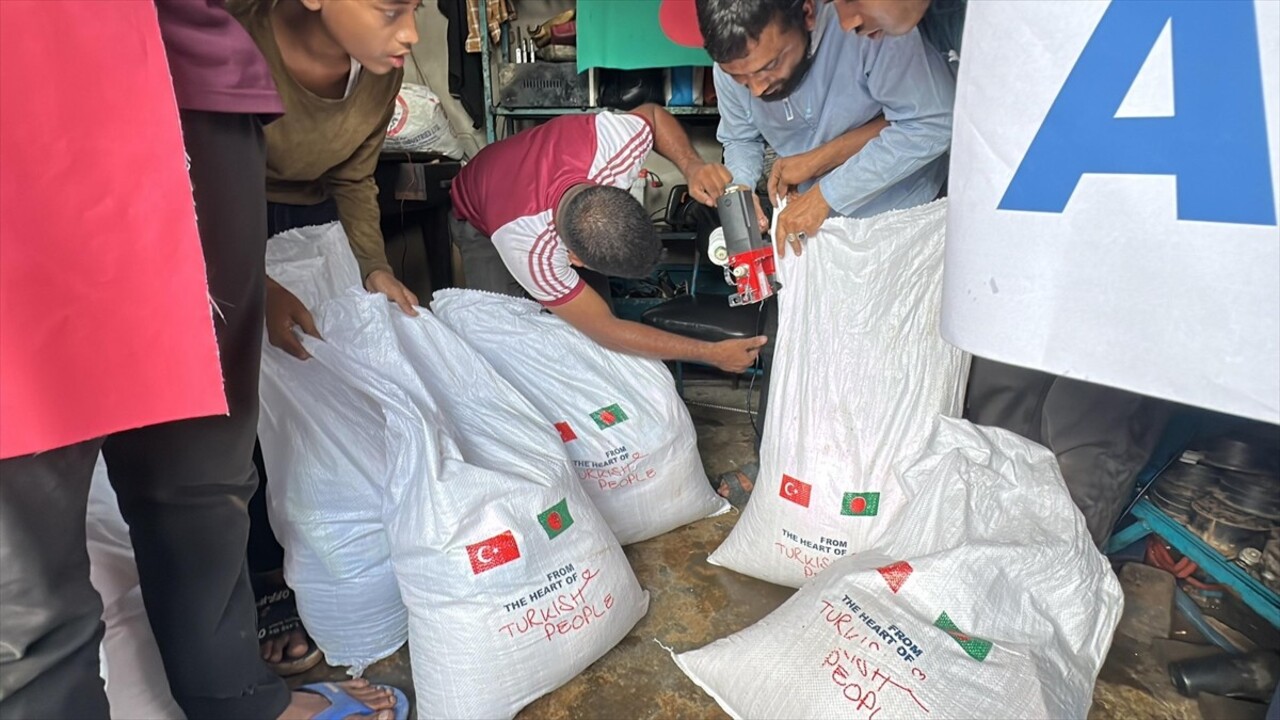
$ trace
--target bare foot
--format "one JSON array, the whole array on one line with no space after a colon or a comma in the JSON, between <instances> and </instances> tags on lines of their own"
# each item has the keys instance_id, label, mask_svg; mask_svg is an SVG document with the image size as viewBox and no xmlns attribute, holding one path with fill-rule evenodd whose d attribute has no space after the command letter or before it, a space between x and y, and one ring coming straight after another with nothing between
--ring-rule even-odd
<instances>
[{"instance_id":1,"label":"bare foot","mask_svg":"<svg viewBox=\"0 0 1280 720\"><path fill-rule=\"evenodd\" d=\"M742 472L734 472L731 477L722 481L717 488L717 493L722 497L727 499L731 497L732 493L732 489L728 483L736 482L747 495L752 492L754 485L750 478Z\"/></svg>"},{"instance_id":2,"label":"bare foot","mask_svg":"<svg viewBox=\"0 0 1280 720\"><path fill-rule=\"evenodd\" d=\"M345 720L394 720L396 698L389 690L371 685L364 678L337 683L352 696L377 712L371 715L351 715ZM321 695L306 691L293 691L290 704L277 720L310 720L330 706L330 702Z\"/></svg>"},{"instance_id":3,"label":"bare foot","mask_svg":"<svg viewBox=\"0 0 1280 720\"><path fill-rule=\"evenodd\" d=\"M260 649L263 660L269 663L278 663L284 660L295 660L306 655L310 647L305 631L300 627L286 633L265 639L260 644Z\"/></svg>"}]
</instances>

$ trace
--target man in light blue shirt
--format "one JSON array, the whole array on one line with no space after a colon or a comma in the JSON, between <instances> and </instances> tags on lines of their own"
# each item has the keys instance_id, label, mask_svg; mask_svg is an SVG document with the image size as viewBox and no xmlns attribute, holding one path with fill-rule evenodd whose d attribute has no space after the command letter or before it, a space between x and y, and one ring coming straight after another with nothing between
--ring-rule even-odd
<instances>
[{"instance_id":1,"label":"man in light blue shirt","mask_svg":"<svg viewBox=\"0 0 1280 720\"><path fill-rule=\"evenodd\" d=\"M843 32L835 7L821 0L695 0L705 47L717 65L713 70L721 119L717 135L724 148L725 165L707 164L687 179L694 192L717 194L730 182L754 188L763 173L765 143L773 147L778 156L768 182L769 197L788 196L788 207L779 214L775 244L780 255L789 247L797 253L830 215L864 217L934 201L946 177L955 81L944 59L912 30L901 37L878 40ZM755 469L747 466L717 479L718 492L741 507L754 482ZM764 373L758 416L762 426L768 402L772 344L759 353ZM765 334L776 320L766 307ZM765 226L764 214L756 207L760 225Z\"/></svg>"},{"instance_id":2,"label":"man in light blue shirt","mask_svg":"<svg viewBox=\"0 0 1280 720\"><path fill-rule=\"evenodd\" d=\"M697 0L698 17L708 51L716 62L714 76L721 118L717 135L723 146L727 169L708 166L704 172L730 175L733 182L755 187L763 170L765 142L774 148L780 159L770 182L770 194L796 192L778 221L778 251L783 254L788 243L796 252L830 214L860 218L933 201L945 180L955 82L944 58L923 43L917 31L879 41L842 31L834 6L815 0ZM690 179L694 183L713 184L724 177Z\"/></svg>"},{"instance_id":3,"label":"man in light blue shirt","mask_svg":"<svg viewBox=\"0 0 1280 720\"><path fill-rule=\"evenodd\" d=\"M914 28L918 29L925 42L947 58L954 73L959 62L967 0L823 0L836 6L844 30L874 39L908 34Z\"/></svg>"}]
</instances>

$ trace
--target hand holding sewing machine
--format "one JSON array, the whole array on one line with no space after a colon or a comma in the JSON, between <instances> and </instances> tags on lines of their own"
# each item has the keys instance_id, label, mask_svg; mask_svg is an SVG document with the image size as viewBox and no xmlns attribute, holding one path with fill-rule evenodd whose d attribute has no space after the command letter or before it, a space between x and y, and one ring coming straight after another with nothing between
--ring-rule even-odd
<instances>
[{"instance_id":1,"label":"hand holding sewing machine","mask_svg":"<svg viewBox=\"0 0 1280 720\"><path fill-rule=\"evenodd\" d=\"M717 201L724 192L726 187L733 185L732 175L724 164L703 162L686 175L690 195L699 202L713 208L717 206ZM768 230L768 221L757 196L752 193L756 218L760 231L764 232Z\"/></svg>"},{"instance_id":2,"label":"hand holding sewing machine","mask_svg":"<svg viewBox=\"0 0 1280 720\"><path fill-rule=\"evenodd\" d=\"M775 254L773 249L763 237L758 218L752 218L752 200L759 213L758 197L745 185L729 185L715 201L722 226L713 231L708 239L708 255L712 262L725 268L725 281L738 291L729 296L729 304L733 307L761 302L774 294Z\"/></svg>"}]
</instances>

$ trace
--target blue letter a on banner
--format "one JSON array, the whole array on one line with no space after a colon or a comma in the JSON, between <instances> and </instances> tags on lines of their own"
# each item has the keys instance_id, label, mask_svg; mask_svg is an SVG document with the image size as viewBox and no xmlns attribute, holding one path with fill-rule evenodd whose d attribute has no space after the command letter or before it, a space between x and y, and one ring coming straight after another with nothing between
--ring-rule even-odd
<instances>
[{"instance_id":1,"label":"blue letter a on banner","mask_svg":"<svg viewBox=\"0 0 1280 720\"><path fill-rule=\"evenodd\" d=\"M1177 187L1177 216L1180 220L1264 225L1276 225L1254 2L1250 0L1113 0L1072 69L1000 202L999 209L1062 213L1083 173L1175 175ZM1115 117L1165 24L1171 24L1174 112L1172 117Z\"/></svg>"}]
</instances>

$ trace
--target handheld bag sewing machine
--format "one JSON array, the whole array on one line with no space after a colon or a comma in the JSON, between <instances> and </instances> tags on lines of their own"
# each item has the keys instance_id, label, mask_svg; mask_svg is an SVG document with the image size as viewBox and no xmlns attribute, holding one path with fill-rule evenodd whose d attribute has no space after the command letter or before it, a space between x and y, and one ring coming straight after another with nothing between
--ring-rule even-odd
<instances>
[{"instance_id":1,"label":"handheld bag sewing machine","mask_svg":"<svg viewBox=\"0 0 1280 720\"><path fill-rule=\"evenodd\" d=\"M708 256L714 264L724 267L726 282L738 291L729 297L729 304L734 307L761 302L774 294L776 289L774 250L771 243L762 236L757 222L751 189L742 185L729 185L717 200L717 208L721 225L710 234L708 241Z\"/></svg>"}]
</instances>

